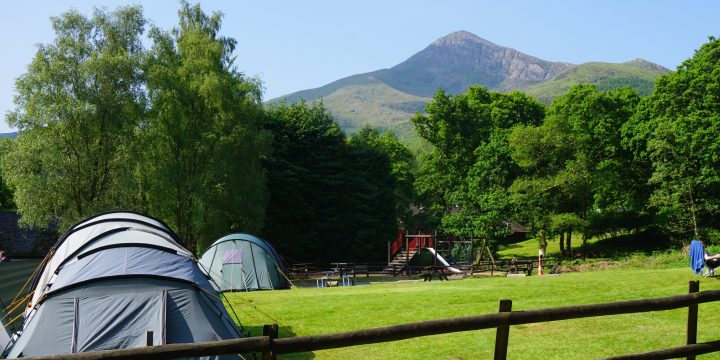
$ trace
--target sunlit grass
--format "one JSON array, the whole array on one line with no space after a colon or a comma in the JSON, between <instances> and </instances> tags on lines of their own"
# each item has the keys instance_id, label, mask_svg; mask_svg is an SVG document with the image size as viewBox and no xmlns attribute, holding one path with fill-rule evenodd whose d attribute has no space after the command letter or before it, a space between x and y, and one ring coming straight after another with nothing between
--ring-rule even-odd
<instances>
[{"instance_id":1,"label":"sunlit grass","mask_svg":"<svg viewBox=\"0 0 720 360\"><path fill-rule=\"evenodd\" d=\"M482 314L497 312L499 299L512 299L515 311L561 306L666 296L687 293L688 281L696 278L687 268L658 269L620 269L563 274L559 276L512 278L471 278L456 281L423 283L419 282L333 288L298 288L290 290L227 294L244 325L257 335L262 324L278 322L281 337L332 333L426 320ZM685 340L686 309L672 311L582 319L511 327L509 353L509 359L587 359L639 352L682 345ZM493 357L494 329L417 338L403 341L322 351L311 354L295 354L284 358L353 359L485 359ZM700 308L699 341L720 340L720 304L702 304ZM716 279L701 279L701 290L720 289L720 281ZM707 359L720 357L708 355Z\"/></svg>"}]
</instances>

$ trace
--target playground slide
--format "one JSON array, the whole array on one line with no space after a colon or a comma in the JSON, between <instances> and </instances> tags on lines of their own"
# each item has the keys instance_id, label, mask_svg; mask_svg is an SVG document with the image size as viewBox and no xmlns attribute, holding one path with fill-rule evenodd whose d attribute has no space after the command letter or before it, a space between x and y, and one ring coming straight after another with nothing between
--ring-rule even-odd
<instances>
[{"instance_id":1,"label":"playground slide","mask_svg":"<svg viewBox=\"0 0 720 360\"><path fill-rule=\"evenodd\" d=\"M437 257L437 259L442 265L446 266L449 271L456 274L464 273L464 272L460 270L450 266L449 264L441 255L437 254L434 248L427 247L425 250L429 251L432 255Z\"/></svg>"}]
</instances>

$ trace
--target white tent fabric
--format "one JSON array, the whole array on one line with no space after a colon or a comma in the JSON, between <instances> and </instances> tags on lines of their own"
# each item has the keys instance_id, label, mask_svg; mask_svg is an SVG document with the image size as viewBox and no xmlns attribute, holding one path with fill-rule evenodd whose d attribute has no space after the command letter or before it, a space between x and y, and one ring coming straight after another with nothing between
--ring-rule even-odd
<instances>
[{"instance_id":1,"label":"white tent fabric","mask_svg":"<svg viewBox=\"0 0 720 360\"><path fill-rule=\"evenodd\" d=\"M108 236L112 233L131 229L135 231L144 231L158 235L152 242L160 244L188 256L193 256L185 248L181 246L165 224L159 221L142 215L130 212L117 212L98 215L86 220L72 227L58 242L52 251L51 257L42 272L37 282L36 290L33 295L31 304L34 306L41 297L48 291L55 279L60 266L71 259L81 248L89 250L94 247L108 245L112 242L131 241L144 244L148 241L146 236L142 241L136 241L131 237L120 239Z\"/></svg>"}]
</instances>

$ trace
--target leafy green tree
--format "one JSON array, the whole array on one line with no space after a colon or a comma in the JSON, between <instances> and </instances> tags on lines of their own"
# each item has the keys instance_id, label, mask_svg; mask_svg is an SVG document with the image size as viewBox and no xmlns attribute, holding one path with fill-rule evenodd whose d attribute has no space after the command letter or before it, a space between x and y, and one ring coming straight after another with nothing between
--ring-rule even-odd
<instances>
[{"instance_id":1,"label":"leafy green tree","mask_svg":"<svg viewBox=\"0 0 720 360\"><path fill-rule=\"evenodd\" d=\"M350 141L351 145L364 147L373 152L380 154L390 161L391 167L390 173L393 177L394 191L394 201L396 204L396 217L401 222L406 222L410 215L410 205L415 199L414 185L415 177L414 173L415 161L414 156L406 146L402 144L392 132L386 132L381 134L376 130L366 126L351 137Z\"/></svg>"},{"instance_id":2,"label":"leafy green tree","mask_svg":"<svg viewBox=\"0 0 720 360\"><path fill-rule=\"evenodd\" d=\"M423 157L419 171L416 186L417 190L441 217L447 208L453 205L448 203L449 192L458 189L461 185L470 168L475 163L474 151L482 142L488 138L492 125L490 121L491 103L491 94L487 89L477 86L473 86L464 94L452 96L440 91L433 97L433 101L426 106L426 114L418 114L412 119L418 134L432 145L433 149L431 153Z\"/></svg>"},{"instance_id":3,"label":"leafy green tree","mask_svg":"<svg viewBox=\"0 0 720 360\"><path fill-rule=\"evenodd\" d=\"M682 240L705 235L708 229L719 229L720 200L720 157L718 157L720 125L720 39L711 38L708 43L701 46L692 57L681 64L675 72L669 73L657 79L653 95L643 101L633 121L626 126L626 142L633 150L638 162L649 162L653 168L649 182L653 189L648 205L657 210L661 226Z\"/></svg>"},{"instance_id":4,"label":"leafy green tree","mask_svg":"<svg viewBox=\"0 0 720 360\"><path fill-rule=\"evenodd\" d=\"M510 232L503 222L513 215L513 205L507 189L521 171L512 158L507 138L513 126L524 124L538 125L544 117L544 105L517 91L509 94L492 93L483 88L475 86L469 89L467 93L453 97L439 92L427 108L427 115L418 115L413 119L419 134L433 145L433 152L423 160L416 184L418 190L432 206L440 218L444 230L455 234L496 240L504 238Z\"/></svg>"},{"instance_id":5,"label":"leafy green tree","mask_svg":"<svg viewBox=\"0 0 720 360\"><path fill-rule=\"evenodd\" d=\"M5 209L14 209L15 207L13 190L11 189L3 178L2 173L2 167L0 166L0 210ZM2 157L9 153L11 151L13 144L13 139L9 138L0 138L0 164L2 163Z\"/></svg>"},{"instance_id":6,"label":"leafy green tree","mask_svg":"<svg viewBox=\"0 0 720 360\"><path fill-rule=\"evenodd\" d=\"M221 13L205 14L199 6L181 2L178 27L169 32L154 28L149 33L154 42L145 62L146 84L150 106L148 119L139 129L145 151L137 176L142 186L144 204L151 213L165 220L172 225L191 250L201 252L211 241L224 233L235 230L255 232L262 228L266 200L265 178L259 159L268 152L270 136L259 129L263 113L260 84L255 80L246 78L232 63L236 40L220 36Z\"/></svg>"},{"instance_id":7,"label":"leafy green tree","mask_svg":"<svg viewBox=\"0 0 720 360\"><path fill-rule=\"evenodd\" d=\"M25 224L43 227L55 219L61 231L86 216L108 210L132 207L133 199L127 195L127 189L132 187L134 132L142 118L145 105L140 63L143 55L141 38L146 22L139 7L122 7L112 13L97 9L90 19L73 10L51 19L56 38L53 43L40 45L26 72L16 82L15 110L7 115L8 124L19 129L20 133L2 163L4 180L15 190L15 202Z\"/></svg>"},{"instance_id":8,"label":"leafy green tree","mask_svg":"<svg viewBox=\"0 0 720 360\"><path fill-rule=\"evenodd\" d=\"M349 147L345 167L344 194L346 199L343 213L348 235L352 242L348 245L354 260L378 261L386 259L387 242L394 239L400 218L407 208L408 200L402 201L399 194L404 190L403 185L397 181L400 173L394 173L393 160L390 155L393 150L399 151L398 155L409 162L409 151L388 135L380 136L377 131L365 128L348 140Z\"/></svg>"},{"instance_id":9,"label":"leafy green tree","mask_svg":"<svg viewBox=\"0 0 720 360\"><path fill-rule=\"evenodd\" d=\"M341 210L345 199L341 196L344 178L342 154L345 150L344 133L320 102L311 106L304 103L290 105L282 104L267 111L268 118L265 125L273 136L273 150L264 163L268 178L269 200L267 210L267 219L262 232L264 237L273 243L281 254L294 261L332 261L335 253L346 247L347 235L342 229Z\"/></svg>"},{"instance_id":10,"label":"leafy green tree","mask_svg":"<svg viewBox=\"0 0 720 360\"><path fill-rule=\"evenodd\" d=\"M513 158L527 172L513 184L512 189L519 204L527 204L532 206L521 205L526 218L532 221L543 234L541 240L554 234L561 236L568 243L561 243L561 249L570 252L572 232L576 230L583 233L583 242L588 239L590 228L590 213L612 214L620 212L633 217L642 210L642 203L637 200L642 194L646 177L643 167L635 163L631 152L623 144L623 135L621 129L634 113L639 97L632 89L626 88L599 93L593 85L580 85L572 88L564 95L553 103L542 126L517 126L510 136Z\"/></svg>"},{"instance_id":11,"label":"leafy green tree","mask_svg":"<svg viewBox=\"0 0 720 360\"><path fill-rule=\"evenodd\" d=\"M264 237L272 242L284 256L293 261L376 261L385 259L387 241L393 239L397 226L398 192L404 191L399 181L408 176L401 162L409 156L393 140L370 129L363 129L348 142L337 124L321 103L311 105L301 103L292 105L283 104L269 109L266 127L273 135L275 145L272 154L265 161L268 177L269 200L266 224L263 230Z\"/></svg>"}]
</instances>

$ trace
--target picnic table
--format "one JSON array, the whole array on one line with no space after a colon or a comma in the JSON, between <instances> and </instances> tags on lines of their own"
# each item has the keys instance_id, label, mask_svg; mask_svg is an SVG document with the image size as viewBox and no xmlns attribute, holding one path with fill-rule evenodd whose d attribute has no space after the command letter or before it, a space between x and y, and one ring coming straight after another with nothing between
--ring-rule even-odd
<instances>
[{"instance_id":1,"label":"picnic table","mask_svg":"<svg viewBox=\"0 0 720 360\"><path fill-rule=\"evenodd\" d=\"M445 266L428 266L423 269L422 275L425 282L431 282L433 277L437 277L440 281L444 280L447 281L448 279Z\"/></svg>"},{"instance_id":2,"label":"picnic table","mask_svg":"<svg viewBox=\"0 0 720 360\"><path fill-rule=\"evenodd\" d=\"M354 263L338 263L333 263L336 267L329 271L323 271L324 276L320 278L316 279L316 284L319 288L328 286L328 281L336 281L337 285L346 286L355 286L355 280Z\"/></svg>"}]
</instances>

